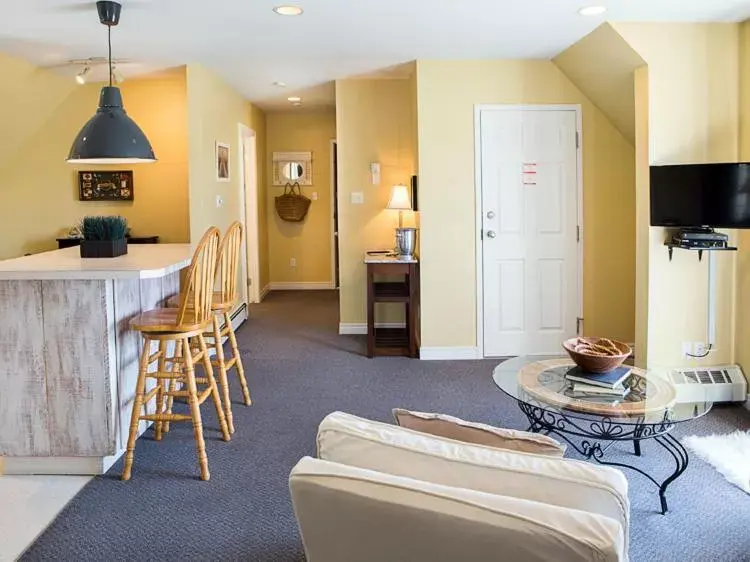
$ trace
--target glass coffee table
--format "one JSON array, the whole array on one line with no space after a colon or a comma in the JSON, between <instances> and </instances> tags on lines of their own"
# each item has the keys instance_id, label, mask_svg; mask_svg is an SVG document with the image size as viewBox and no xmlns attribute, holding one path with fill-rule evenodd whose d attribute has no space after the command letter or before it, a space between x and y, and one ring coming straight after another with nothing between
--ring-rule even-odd
<instances>
[{"instance_id":1,"label":"glass coffee table","mask_svg":"<svg viewBox=\"0 0 750 562\"><path fill-rule=\"evenodd\" d=\"M646 477L658 487L662 514L667 512L666 490L687 468L689 459L687 451L669 432L678 424L691 421L708 413L713 405L709 402L677 403L675 388L664 375L656 371L634 368L623 384L631 389L624 398L595 398L574 393L564 374L576 364L567 356L513 357L494 368L493 379L500 390L514 399L529 421L529 431L558 435L587 459L601 464L631 469ZM605 453L617 441L632 441L635 456L641 457L641 441L649 439L657 443L673 458L675 465L674 472L661 482L637 466L605 460Z\"/></svg>"}]
</instances>

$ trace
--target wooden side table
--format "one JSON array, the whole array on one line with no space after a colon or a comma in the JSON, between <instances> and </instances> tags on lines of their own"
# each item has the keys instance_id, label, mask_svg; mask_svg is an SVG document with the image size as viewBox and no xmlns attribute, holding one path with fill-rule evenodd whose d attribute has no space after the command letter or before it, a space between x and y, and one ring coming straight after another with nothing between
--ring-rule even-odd
<instances>
[{"instance_id":1,"label":"wooden side table","mask_svg":"<svg viewBox=\"0 0 750 562\"><path fill-rule=\"evenodd\" d=\"M419 358L419 264L417 260L400 260L394 257L366 255L364 260L367 266L367 300L368 304L367 319L368 330L367 337L367 356L371 358L375 356L404 356ZM375 303L403 303L405 307L406 326L402 328L376 328ZM403 281L375 281L376 276L403 276Z\"/></svg>"}]
</instances>

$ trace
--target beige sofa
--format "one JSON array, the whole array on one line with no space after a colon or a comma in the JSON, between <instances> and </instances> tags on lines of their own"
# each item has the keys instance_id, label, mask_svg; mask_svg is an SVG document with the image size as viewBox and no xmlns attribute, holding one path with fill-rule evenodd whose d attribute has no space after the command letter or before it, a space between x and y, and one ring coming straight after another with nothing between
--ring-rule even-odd
<instances>
[{"instance_id":1,"label":"beige sofa","mask_svg":"<svg viewBox=\"0 0 750 562\"><path fill-rule=\"evenodd\" d=\"M618 470L567 459L469 444L335 412L326 417L320 425L317 439L319 459L302 458L290 474L290 488L294 507L309 562L468 562L507 561L520 562L627 561L629 509L626 478Z\"/></svg>"}]
</instances>

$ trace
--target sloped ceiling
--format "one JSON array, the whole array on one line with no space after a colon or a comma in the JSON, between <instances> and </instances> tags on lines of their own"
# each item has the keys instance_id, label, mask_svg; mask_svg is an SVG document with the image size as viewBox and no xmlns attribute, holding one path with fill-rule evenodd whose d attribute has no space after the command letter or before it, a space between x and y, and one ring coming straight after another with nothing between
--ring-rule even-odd
<instances>
[{"instance_id":1,"label":"sloped ceiling","mask_svg":"<svg viewBox=\"0 0 750 562\"><path fill-rule=\"evenodd\" d=\"M4 168L7 164L39 131L68 96L78 87L74 81L47 70L39 68L23 60L0 53L0 73L3 77L0 83L0 120L4 134L0 135L0 169Z\"/></svg>"},{"instance_id":2,"label":"sloped ceiling","mask_svg":"<svg viewBox=\"0 0 750 562\"><path fill-rule=\"evenodd\" d=\"M634 69L647 64L630 46L610 24L605 23L555 57L553 61L570 80L600 109L632 145L635 141Z\"/></svg>"}]
</instances>

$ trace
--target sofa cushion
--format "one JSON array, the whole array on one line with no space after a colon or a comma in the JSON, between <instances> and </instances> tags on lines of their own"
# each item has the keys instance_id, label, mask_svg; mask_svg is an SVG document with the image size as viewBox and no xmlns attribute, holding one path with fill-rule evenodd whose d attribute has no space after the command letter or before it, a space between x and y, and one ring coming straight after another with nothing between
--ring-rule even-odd
<instances>
[{"instance_id":1,"label":"sofa cushion","mask_svg":"<svg viewBox=\"0 0 750 562\"><path fill-rule=\"evenodd\" d=\"M623 530L617 522L607 517L531 501L431 483L304 457L290 473L290 489L308 560L312 562L382 562L437 562L442 561L483 562L489 560L522 560L526 562L544 562L619 561L625 559Z\"/></svg>"},{"instance_id":2,"label":"sofa cushion","mask_svg":"<svg viewBox=\"0 0 750 562\"><path fill-rule=\"evenodd\" d=\"M319 458L348 465L429 482L540 502L602 515L616 520L622 525L627 542L629 523L629 508L627 480L619 470L578 461L504 450L478 445L467 444L383 423L371 421L341 412L333 412L320 423L317 440Z\"/></svg>"},{"instance_id":3,"label":"sofa cushion","mask_svg":"<svg viewBox=\"0 0 750 562\"><path fill-rule=\"evenodd\" d=\"M444 414L419 412L396 408L392 412L397 425L409 429L458 441L497 448L562 458L567 448L553 438L544 435L509 429L499 428L480 423L466 421L459 418Z\"/></svg>"}]
</instances>

